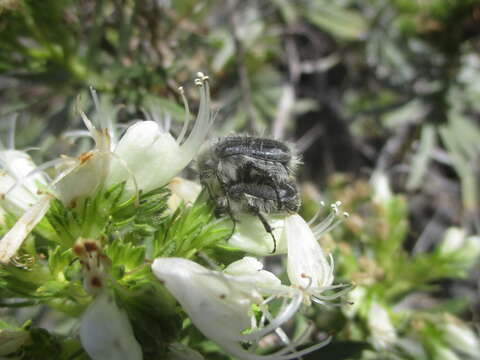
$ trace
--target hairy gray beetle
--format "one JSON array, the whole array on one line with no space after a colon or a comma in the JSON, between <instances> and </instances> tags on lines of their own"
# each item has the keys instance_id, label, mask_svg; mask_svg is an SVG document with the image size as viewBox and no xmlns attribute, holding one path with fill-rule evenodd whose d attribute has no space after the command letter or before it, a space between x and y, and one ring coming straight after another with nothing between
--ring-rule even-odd
<instances>
[{"instance_id":1,"label":"hairy gray beetle","mask_svg":"<svg viewBox=\"0 0 480 360\"><path fill-rule=\"evenodd\" d=\"M198 161L198 167L201 183L207 190L216 207L217 216L228 214L235 223L235 213L244 212L256 215L264 226L266 231L270 233L274 241L273 254L276 249L276 241L273 235L272 230L263 214L296 212L300 204L299 197L294 178L294 172L299 161L290 147L283 143L275 140L245 136L234 135L219 139L218 141L200 155Z\"/></svg>"}]
</instances>

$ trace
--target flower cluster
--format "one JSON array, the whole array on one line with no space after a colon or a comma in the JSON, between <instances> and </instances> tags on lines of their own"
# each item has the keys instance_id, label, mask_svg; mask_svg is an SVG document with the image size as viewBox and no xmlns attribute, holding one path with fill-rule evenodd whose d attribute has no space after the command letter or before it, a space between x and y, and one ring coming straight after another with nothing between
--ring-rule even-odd
<instances>
[{"instance_id":1,"label":"flower cluster","mask_svg":"<svg viewBox=\"0 0 480 360\"><path fill-rule=\"evenodd\" d=\"M327 304L341 296L349 287L345 285L334 285L333 257L322 250L318 240L343 220L346 214L341 212L339 202L332 205L326 218L315 225L316 218L309 224L298 214L272 215L266 216L278 242L274 255L286 255L286 272L290 284L283 284L277 276L263 268L262 262L253 256L271 255L273 237L266 233L256 217L248 214L239 214L240 221L233 231L222 232L225 220L213 218L213 211L197 183L177 177L192 160L205 141L213 121L210 105L208 77L200 72L195 82L200 90L200 101L198 114L187 137L190 114L187 102L181 88L185 109L184 125L176 139L157 121L150 119L133 123L118 137L119 129L102 108L99 100L92 90L92 95L97 113L96 122L92 122L82 110L80 114L88 131L76 132L93 138L94 147L78 156L63 156L37 167L26 152L0 146L0 206L9 217L16 220L0 241L0 261L7 271L13 270L20 254L29 253L35 266L42 267L42 281L50 282L49 286L32 286L33 296L48 299L65 296L83 312L78 335L83 348L92 359L143 359L148 347L141 335L146 331L140 318L145 311L145 303L162 303L158 319L170 319L171 303L165 291L175 298L197 328L226 352L240 359L294 359L320 348L331 340L326 334L321 341L301 350L296 348L306 341L310 333L308 329L291 341L282 328L299 310L302 305ZM225 251L244 252L246 256L229 263L223 259L203 256L200 250L218 245ZM264 338L274 332L283 346L270 355L259 355L257 349ZM26 240L33 231L47 239L48 253L38 256ZM194 350L177 346L178 337L169 341L168 354L181 358L185 352L201 358ZM220 271L214 263L221 263ZM199 264L202 260L208 267ZM74 283L81 278L81 284Z\"/></svg>"}]
</instances>

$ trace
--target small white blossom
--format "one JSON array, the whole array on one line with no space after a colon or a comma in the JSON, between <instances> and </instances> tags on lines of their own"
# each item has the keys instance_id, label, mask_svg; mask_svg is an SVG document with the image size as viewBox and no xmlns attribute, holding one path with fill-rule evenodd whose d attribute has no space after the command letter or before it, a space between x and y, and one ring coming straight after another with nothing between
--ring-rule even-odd
<instances>
[{"instance_id":1,"label":"small white blossom","mask_svg":"<svg viewBox=\"0 0 480 360\"><path fill-rule=\"evenodd\" d=\"M439 250L441 254L448 255L452 255L455 253L461 253L473 259L479 255L480 255L480 236L467 236L465 230L455 227L451 227L446 231L444 236L439 246Z\"/></svg>"},{"instance_id":2,"label":"small white blossom","mask_svg":"<svg viewBox=\"0 0 480 360\"><path fill-rule=\"evenodd\" d=\"M371 340L375 348L379 350L383 350L388 348L396 342L397 338L396 331L385 308L378 303L374 302L371 306L368 315L368 325L370 332L371 336Z\"/></svg>"},{"instance_id":3,"label":"small white blossom","mask_svg":"<svg viewBox=\"0 0 480 360\"><path fill-rule=\"evenodd\" d=\"M161 129L158 123L151 121L141 121L129 127L124 135L120 140L114 151L115 156L107 182L107 186L123 181L127 181L126 189L128 194L133 195L137 189L146 192L165 185L175 176L188 165L198 151L205 140L213 120L210 108L210 101L208 77L199 72L195 83L200 89L200 106L194 125L188 137L184 139L184 130L176 140L170 133ZM186 116L189 115L185 99ZM189 122L186 117L185 124Z\"/></svg>"},{"instance_id":4,"label":"small white blossom","mask_svg":"<svg viewBox=\"0 0 480 360\"><path fill-rule=\"evenodd\" d=\"M38 186L46 185L47 181L44 175L40 172L36 172L37 166L26 152L10 149L0 150L0 204L6 211L20 217L24 212L39 200L40 196L38 193Z\"/></svg>"},{"instance_id":5,"label":"small white blossom","mask_svg":"<svg viewBox=\"0 0 480 360\"><path fill-rule=\"evenodd\" d=\"M287 259L287 271L291 284L304 292L305 302L309 303L311 300L318 303L325 303L325 301L332 300L341 296L343 292L339 292L330 296L322 294L326 291L341 288L347 289L345 285L333 285L334 275L334 270L333 257L330 255L328 261L317 239L322 235L329 231L339 223L342 219L338 219L339 212L338 208L340 204L333 204L331 213L319 224L312 228L305 221L302 217L297 214L292 215L286 218L283 236L288 246Z\"/></svg>"},{"instance_id":6,"label":"small white blossom","mask_svg":"<svg viewBox=\"0 0 480 360\"><path fill-rule=\"evenodd\" d=\"M379 171L375 171L372 175L370 179L370 184L372 188L373 192L373 199L376 203L385 204L393 197L389 179L387 175L383 172Z\"/></svg>"},{"instance_id":7,"label":"small white blossom","mask_svg":"<svg viewBox=\"0 0 480 360\"><path fill-rule=\"evenodd\" d=\"M138 191L147 192L165 185L176 175L189 164L206 138L213 120L210 108L208 77L199 72L196 84L200 89L200 102L199 111L189 136L185 138L189 115L185 99L186 116L184 129L176 140L169 132L163 130L157 122L149 120L137 122L130 126L119 140L113 137L114 131L112 122L105 122L105 128L96 129L84 113L80 113L91 137L95 140L96 148L81 155L77 158L66 158L57 168L59 174L54 182L58 196L65 205L74 205L78 199L91 195L101 187L108 187L126 181L124 196L126 198L137 195Z\"/></svg>"},{"instance_id":8,"label":"small white blossom","mask_svg":"<svg viewBox=\"0 0 480 360\"><path fill-rule=\"evenodd\" d=\"M180 258L157 258L152 265L152 269L156 277L161 280L169 291L179 302L197 328L207 337L213 340L228 353L240 359L253 360L284 360L296 358L321 347L325 345L329 340L300 351L294 350L299 344L295 342L289 344L283 349L274 354L262 356L243 348L241 344L245 342L257 342L269 333L275 331L293 316L301 304L302 294L294 289L281 285L278 279L272 274L267 275L256 260L247 258L233 264L223 272L209 270L191 261ZM274 319L270 316L266 307L264 296L285 296L292 297L291 301L285 306ZM264 326L263 319L258 325L252 309L252 305L257 305L263 312L262 319L269 318L269 326ZM251 333L244 333L250 329Z\"/></svg>"},{"instance_id":9,"label":"small white blossom","mask_svg":"<svg viewBox=\"0 0 480 360\"><path fill-rule=\"evenodd\" d=\"M82 345L92 360L140 360L143 358L141 348L134 336L133 330L127 315L124 310L120 309L115 302L114 298L105 291L96 297L86 310L82 317L80 328L80 338Z\"/></svg>"},{"instance_id":10,"label":"small white blossom","mask_svg":"<svg viewBox=\"0 0 480 360\"><path fill-rule=\"evenodd\" d=\"M478 337L473 330L459 320L452 317L448 317L446 322L442 324L440 328L442 329L444 338L447 343L454 349L459 352L475 357L480 354L480 341Z\"/></svg>"},{"instance_id":11,"label":"small white blossom","mask_svg":"<svg viewBox=\"0 0 480 360\"><path fill-rule=\"evenodd\" d=\"M356 315L360 308L367 294L367 289L361 286L357 286L346 294L346 301L344 305L343 303L342 309L347 318L352 319Z\"/></svg>"}]
</instances>

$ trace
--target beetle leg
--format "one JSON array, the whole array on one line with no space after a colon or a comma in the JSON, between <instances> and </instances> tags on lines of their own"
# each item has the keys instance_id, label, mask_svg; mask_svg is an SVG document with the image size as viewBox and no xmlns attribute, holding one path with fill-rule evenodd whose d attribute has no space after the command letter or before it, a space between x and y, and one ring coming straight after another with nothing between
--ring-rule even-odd
<instances>
[{"instance_id":1,"label":"beetle leg","mask_svg":"<svg viewBox=\"0 0 480 360\"><path fill-rule=\"evenodd\" d=\"M265 229L265 231L269 233L272 238L274 246L272 251L271 254L275 254L277 246L275 236L274 236L272 227L270 225L267 220L261 212L255 207L251 207L251 211L256 215L261 222Z\"/></svg>"}]
</instances>

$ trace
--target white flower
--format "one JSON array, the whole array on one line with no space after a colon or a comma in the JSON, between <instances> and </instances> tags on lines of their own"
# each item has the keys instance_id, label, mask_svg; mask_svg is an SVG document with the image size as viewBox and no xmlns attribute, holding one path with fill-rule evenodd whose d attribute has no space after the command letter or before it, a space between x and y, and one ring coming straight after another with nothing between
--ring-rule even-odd
<instances>
[{"instance_id":1,"label":"white flower","mask_svg":"<svg viewBox=\"0 0 480 360\"><path fill-rule=\"evenodd\" d=\"M92 360L140 360L143 358L141 348L135 337L128 317L124 310L120 309L113 298L105 291L97 296L89 306L82 317L80 328L80 338L82 345Z\"/></svg>"},{"instance_id":2,"label":"white flower","mask_svg":"<svg viewBox=\"0 0 480 360\"><path fill-rule=\"evenodd\" d=\"M160 279L169 291L179 302L197 328L207 337L213 340L228 353L240 359L255 360L284 360L296 358L321 347L325 345L329 340L300 351L295 351L296 341L292 342L276 353L271 355L261 356L243 348L241 344L245 342L257 342L267 334L276 330L293 316L301 304L302 295L299 291L280 285L279 280L272 274L267 275L259 266L258 262L250 258L244 259L231 265L225 273L209 270L191 261L180 258L157 258L152 265L152 269L156 277ZM264 296L281 296L294 297L280 312L275 318L271 317L267 309ZM256 304L263 312L262 319L258 325L251 307ZM269 320L269 325L264 327L265 318ZM243 333L250 329L250 333Z\"/></svg>"},{"instance_id":3,"label":"white flower","mask_svg":"<svg viewBox=\"0 0 480 360\"><path fill-rule=\"evenodd\" d=\"M360 309L362 304L367 294L366 288L361 286L357 286L346 294L346 301L344 305L343 303L342 310L344 314L345 314L347 318L352 319L357 313Z\"/></svg>"},{"instance_id":4,"label":"white flower","mask_svg":"<svg viewBox=\"0 0 480 360\"><path fill-rule=\"evenodd\" d=\"M378 303L374 302L371 306L368 315L368 325L370 332L371 336L371 340L375 348L379 350L386 349L395 343L397 339L396 331L385 308Z\"/></svg>"},{"instance_id":5,"label":"white flower","mask_svg":"<svg viewBox=\"0 0 480 360\"><path fill-rule=\"evenodd\" d=\"M309 303L311 300L318 303L324 303L328 300L332 300L342 295L345 290L348 290L345 285L333 285L334 275L333 258L330 254L328 261L317 239L322 235L329 231L341 221L338 217L340 203L333 204L331 213L319 224L312 229L305 221L302 217L297 214L292 215L286 218L283 235L287 244L288 249L287 256L287 271L291 284L304 292L305 302ZM344 291L330 296L322 294L326 291L344 287Z\"/></svg>"},{"instance_id":6,"label":"white flower","mask_svg":"<svg viewBox=\"0 0 480 360\"><path fill-rule=\"evenodd\" d=\"M165 185L184 168L189 164L204 141L211 126L213 120L210 108L208 77L199 72L196 84L200 89L200 102L199 111L189 136L185 137L189 116L188 107L184 97L186 114L184 128L177 139L173 138L171 134L163 130L157 122L149 120L137 122L130 126L119 140L113 138L115 130L111 121L103 122L104 128L96 129L84 113L80 113L91 137L95 139L96 147L77 158L65 158L65 162L58 167L59 174L55 180L57 194L65 205L75 205L79 199L90 195L103 186L108 187L126 181L124 196L126 198L137 195L138 191L148 192ZM94 97L96 105L99 100ZM101 108L96 110L101 113Z\"/></svg>"},{"instance_id":7,"label":"white flower","mask_svg":"<svg viewBox=\"0 0 480 360\"><path fill-rule=\"evenodd\" d=\"M40 195L38 194L39 186L47 184L47 180L41 172L36 172L37 167L26 152L11 149L9 150L0 150L0 204L6 211L18 216L22 214L29 208L38 201Z\"/></svg>"},{"instance_id":8,"label":"white flower","mask_svg":"<svg viewBox=\"0 0 480 360\"><path fill-rule=\"evenodd\" d=\"M237 221L235 225L235 231L228 241L228 245L244 251L248 253L260 256L277 255L287 253L287 245L282 236L285 220L285 215L269 215L265 217L273 230L273 235L276 241L276 250L273 255L272 252L274 245L272 235L266 231L263 225L256 215L240 213L241 214L234 214Z\"/></svg>"},{"instance_id":9,"label":"white flower","mask_svg":"<svg viewBox=\"0 0 480 360\"><path fill-rule=\"evenodd\" d=\"M441 254L447 255L451 255L457 252L465 253L466 248L469 255L473 258L479 255L480 251L480 237L476 236L467 236L465 230L460 228L454 227L450 227L446 232L439 246L439 250Z\"/></svg>"},{"instance_id":10,"label":"white flower","mask_svg":"<svg viewBox=\"0 0 480 360\"><path fill-rule=\"evenodd\" d=\"M478 337L473 330L459 320L452 317L448 317L446 322L441 325L441 329L443 330L443 335L446 342L453 348L457 351L475 357L480 354L480 341Z\"/></svg>"},{"instance_id":11,"label":"white flower","mask_svg":"<svg viewBox=\"0 0 480 360\"><path fill-rule=\"evenodd\" d=\"M370 180L370 184L372 188L373 192L373 200L378 203L387 203L392 197L392 193L388 176L383 172L379 171L375 171L372 175Z\"/></svg>"},{"instance_id":12,"label":"white flower","mask_svg":"<svg viewBox=\"0 0 480 360\"><path fill-rule=\"evenodd\" d=\"M184 130L175 140L170 133L163 131L155 121L141 121L131 126L120 140L114 151L115 156L107 182L107 186L123 181L127 181L126 189L128 194L133 195L137 189L146 192L165 185L176 175L189 164L198 151L205 140L213 120L210 108L208 77L199 72L196 82L200 89L200 107L192 130L189 136L184 140ZM186 115L185 126L188 122L188 108L185 101Z\"/></svg>"},{"instance_id":13,"label":"white flower","mask_svg":"<svg viewBox=\"0 0 480 360\"><path fill-rule=\"evenodd\" d=\"M466 237L466 233L463 229L455 227L450 227L446 231L442 240L439 246L440 253L449 255L457 251L463 247L465 242Z\"/></svg>"}]
</instances>

